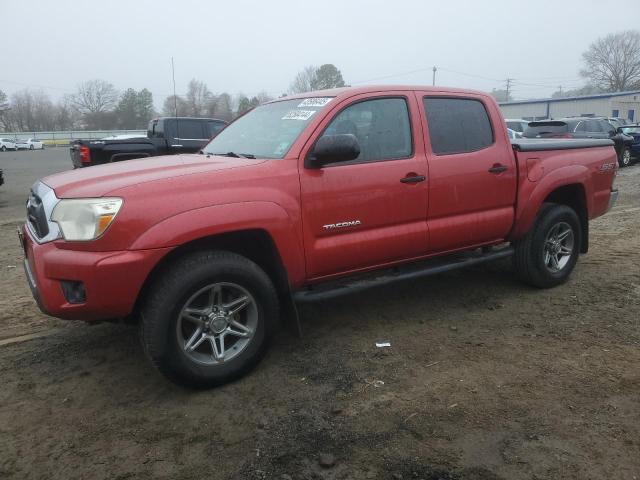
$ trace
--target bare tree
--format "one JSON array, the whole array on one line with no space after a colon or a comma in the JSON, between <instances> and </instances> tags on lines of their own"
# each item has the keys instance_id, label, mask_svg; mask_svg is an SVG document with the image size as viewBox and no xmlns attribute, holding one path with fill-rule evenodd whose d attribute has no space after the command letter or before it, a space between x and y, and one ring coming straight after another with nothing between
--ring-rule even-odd
<instances>
[{"instance_id":1,"label":"bare tree","mask_svg":"<svg viewBox=\"0 0 640 480\"><path fill-rule=\"evenodd\" d=\"M175 96L171 95L166 98L164 102L162 111L163 115L168 116L176 116L183 117L189 115L189 106L186 100L179 95Z\"/></svg>"},{"instance_id":2,"label":"bare tree","mask_svg":"<svg viewBox=\"0 0 640 480\"><path fill-rule=\"evenodd\" d=\"M300 93L308 92L313 90L312 86L316 81L317 71L317 67L313 66L308 66L298 73L291 84L289 88L289 93L293 94Z\"/></svg>"},{"instance_id":3,"label":"bare tree","mask_svg":"<svg viewBox=\"0 0 640 480\"><path fill-rule=\"evenodd\" d=\"M269 95L265 90L258 92L257 96L256 97L258 100L260 105L261 104L266 103L274 99L273 98L273 97Z\"/></svg>"},{"instance_id":4,"label":"bare tree","mask_svg":"<svg viewBox=\"0 0 640 480\"><path fill-rule=\"evenodd\" d=\"M590 45L588 50L582 54L585 67L580 73L584 77L588 78L591 84L606 92L622 91L640 87L640 30L631 30L613 34L599 39Z\"/></svg>"},{"instance_id":5,"label":"bare tree","mask_svg":"<svg viewBox=\"0 0 640 480\"><path fill-rule=\"evenodd\" d=\"M47 94L42 91L34 91L25 89L13 94L11 98L11 108L9 114L9 122L13 130L24 131L40 131L51 130L55 128L55 108Z\"/></svg>"},{"instance_id":6,"label":"bare tree","mask_svg":"<svg viewBox=\"0 0 640 480\"><path fill-rule=\"evenodd\" d=\"M89 80L79 85L76 93L72 98L73 105L83 114L93 114L111 111L115 106L118 99L118 92L111 83L101 80Z\"/></svg>"},{"instance_id":7,"label":"bare tree","mask_svg":"<svg viewBox=\"0 0 640 480\"><path fill-rule=\"evenodd\" d=\"M189 82L186 96L186 100L188 107L190 116L197 117L203 116L208 105L213 100L213 96L204 82L199 81L194 78Z\"/></svg>"},{"instance_id":8,"label":"bare tree","mask_svg":"<svg viewBox=\"0 0 640 480\"><path fill-rule=\"evenodd\" d=\"M5 130L10 130L10 122L9 118L10 112L10 105L7 96L4 92L0 90L0 126Z\"/></svg>"}]
</instances>

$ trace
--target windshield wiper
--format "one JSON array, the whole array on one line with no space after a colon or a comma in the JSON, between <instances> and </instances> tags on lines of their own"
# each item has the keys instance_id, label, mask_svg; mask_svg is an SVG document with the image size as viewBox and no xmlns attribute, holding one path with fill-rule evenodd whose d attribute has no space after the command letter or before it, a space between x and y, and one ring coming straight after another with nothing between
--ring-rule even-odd
<instances>
[{"instance_id":1,"label":"windshield wiper","mask_svg":"<svg viewBox=\"0 0 640 480\"><path fill-rule=\"evenodd\" d=\"M230 151L231 152L223 153L212 153L208 152L207 154L210 155L223 156L235 158L239 158L256 159L255 155L251 154L241 153L237 153Z\"/></svg>"}]
</instances>

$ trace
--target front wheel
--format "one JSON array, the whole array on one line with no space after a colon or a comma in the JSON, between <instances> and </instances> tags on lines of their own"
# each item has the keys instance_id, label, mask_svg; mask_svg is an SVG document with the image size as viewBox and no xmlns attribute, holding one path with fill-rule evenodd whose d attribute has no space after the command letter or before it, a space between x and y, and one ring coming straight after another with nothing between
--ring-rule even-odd
<instances>
[{"instance_id":1,"label":"front wheel","mask_svg":"<svg viewBox=\"0 0 640 480\"><path fill-rule=\"evenodd\" d=\"M549 288L565 282L568 278L575 266L579 255L582 238L579 218L574 210L568 206L549 203L544 203L532 228L523 238L515 242L514 267L519 278L526 283L539 288Z\"/></svg>"},{"instance_id":2,"label":"front wheel","mask_svg":"<svg viewBox=\"0 0 640 480\"><path fill-rule=\"evenodd\" d=\"M30 145L29 149L32 150L34 150L34 146L32 145Z\"/></svg>"},{"instance_id":3,"label":"front wheel","mask_svg":"<svg viewBox=\"0 0 640 480\"><path fill-rule=\"evenodd\" d=\"M629 147L624 147L620 153L619 155L618 162L620 167L623 168L629 166L631 163L631 152Z\"/></svg>"},{"instance_id":4,"label":"front wheel","mask_svg":"<svg viewBox=\"0 0 640 480\"><path fill-rule=\"evenodd\" d=\"M265 351L278 320L278 299L272 282L260 267L246 258L230 252L210 251L191 254L170 265L152 287L141 311L141 339L147 356L163 374L176 383L199 388L210 387L228 382L245 374L258 362Z\"/></svg>"},{"instance_id":5,"label":"front wheel","mask_svg":"<svg viewBox=\"0 0 640 480\"><path fill-rule=\"evenodd\" d=\"M1 148L2 152L6 152L7 149L6 146L3 145Z\"/></svg>"}]
</instances>

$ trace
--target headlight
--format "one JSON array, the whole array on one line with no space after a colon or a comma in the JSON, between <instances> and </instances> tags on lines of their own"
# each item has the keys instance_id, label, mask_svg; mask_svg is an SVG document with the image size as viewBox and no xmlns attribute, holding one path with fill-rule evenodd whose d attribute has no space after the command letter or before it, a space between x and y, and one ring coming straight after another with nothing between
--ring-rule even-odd
<instances>
[{"instance_id":1,"label":"headlight","mask_svg":"<svg viewBox=\"0 0 640 480\"><path fill-rule=\"evenodd\" d=\"M59 201L53 210L51 217L52 221L57 222L65 240L79 241L94 240L103 234L115 218L122 204L122 199L118 198L96 198L94 199L63 199Z\"/></svg>"}]
</instances>

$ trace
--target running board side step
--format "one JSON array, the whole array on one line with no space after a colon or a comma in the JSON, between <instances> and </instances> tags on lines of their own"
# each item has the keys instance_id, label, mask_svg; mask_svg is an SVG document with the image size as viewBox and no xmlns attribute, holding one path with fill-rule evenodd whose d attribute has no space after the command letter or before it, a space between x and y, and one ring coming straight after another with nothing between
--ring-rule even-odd
<instances>
[{"instance_id":1,"label":"running board side step","mask_svg":"<svg viewBox=\"0 0 640 480\"><path fill-rule=\"evenodd\" d=\"M514 251L513 247L509 246L496 249L485 250L479 249L470 252L417 262L366 274L315 285L293 293L293 301L298 302L309 302L332 298L402 281L424 277L471 266L512 256Z\"/></svg>"}]
</instances>

